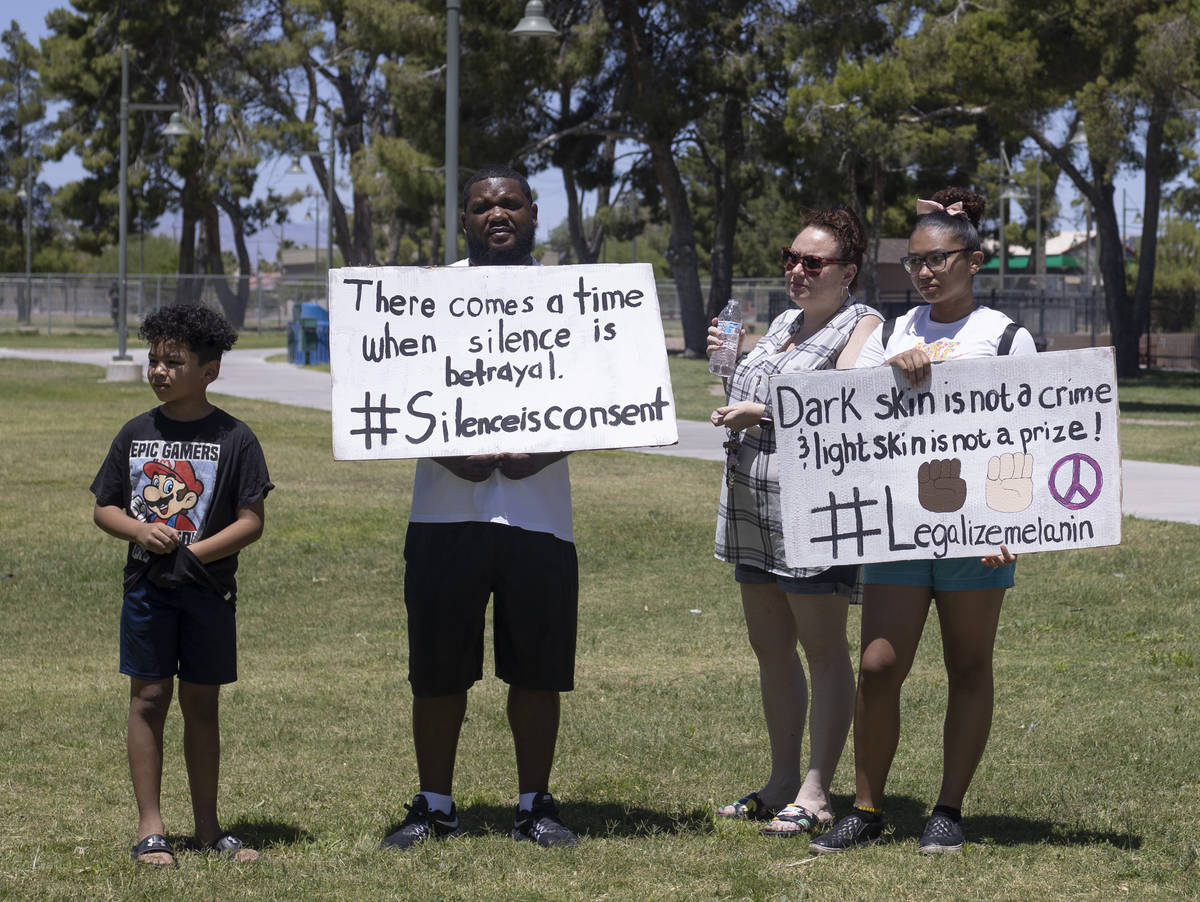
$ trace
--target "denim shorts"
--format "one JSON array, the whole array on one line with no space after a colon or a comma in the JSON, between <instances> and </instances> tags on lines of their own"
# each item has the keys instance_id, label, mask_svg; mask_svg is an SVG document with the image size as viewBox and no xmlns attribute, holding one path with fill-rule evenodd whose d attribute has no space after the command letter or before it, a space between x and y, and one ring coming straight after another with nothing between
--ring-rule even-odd
<instances>
[{"instance_id":1,"label":"denim shorts","mask_svg":"<svg viewBox=\"0 0 1200 902\"><path fill-rule=\"evenodd\" d=\"M139 679L152 681L170 678L178 674L181 680L202 685L220 685L236 681L236 633L234 606L208 588L190 584L169 589L159 588L143 577L125 593L121 616L120 645L120 673Z\"/></svg>"},{"instance_id":2,"label":"denim shorts","mask_svg":"<svg viewBox=\"0 0 1200 902\"><path fill-rule=\"evenodd\" d=\"M740 584L763 585L776 584L784 593L804 595L822 595L826 594L851 595L858 581L858 565L841 565L832 567L813 576L798 578L776 574L745 564L735 564L734 580Z\"/></svg>"},{"instance_id":3,"label":"denim shorts","mask_svg":"<svg viewBox=\"0 0 1200 902\"><path fill-rule=\"evenodd\" d=\"M998 588L1011 588L1014 584L1016 561L998 568L986 567L977 557L934 559L883 562L864 565L863 579L864 585L890 585L930 587L934 590L956 591Z\"/></svg>"}]
</instances>

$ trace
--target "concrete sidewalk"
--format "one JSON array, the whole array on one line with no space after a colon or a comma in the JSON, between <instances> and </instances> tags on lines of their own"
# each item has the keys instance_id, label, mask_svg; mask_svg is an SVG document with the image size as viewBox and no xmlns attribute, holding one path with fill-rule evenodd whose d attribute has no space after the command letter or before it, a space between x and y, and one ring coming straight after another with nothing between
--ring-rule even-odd
<instances>
[{"instance_id":1,"label":"concrete sidewalk","mask_svg":"<svg viewBox=\"0 0 1200 902\"><path fill-rule=\"evenodd\" d=\"M213 386L213 393L313 408L327 411L331 409L331 374L282 363L268 363L265 358L282 354L282 349L235 350L224 355L220 377ZM1145 518L1200 524L1200 467L1123 460L1122 465L1123 491L1122 513ZM643 452L718 461L723 459L723 432L706 422L679 420L679 443L670 447L634 449ZM38 359L90 364L103 368L112 360L113 350L80 350L58 349L19 350L0 347L0 358ZM144 350L130 350L135 360L144 360ZM152 396L147 388L147 404Z\"/></svg>"}]
</instances>

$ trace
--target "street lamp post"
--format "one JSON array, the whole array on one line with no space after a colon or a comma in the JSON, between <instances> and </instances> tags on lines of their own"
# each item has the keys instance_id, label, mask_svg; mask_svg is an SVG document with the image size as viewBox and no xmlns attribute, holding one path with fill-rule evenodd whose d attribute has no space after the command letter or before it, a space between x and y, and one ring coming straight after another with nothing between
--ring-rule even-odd
<instances>
[{"instance_id":1,"label":"street lamp post","mask_svg":"<svg viewBox=\"0 0 1200 902\"><path fill-rule=\"evenodd\" d=\"M128 46L121 47L120 144L119 173L119 190L118 333L118 350L113 362L126 362L132 359L127 352L127 224L128 162L128 124L130 111L159 111L172 113L168 124L161 132L166 138L174 138L188 134L188 129L179 113L180 107L176 104L132 103L129 99L128 70Z\"/></svg>"},{"instance_id":2,"label":"street lamp post","mask_svg":"<svg viewBox=\"0 0 1200 902\"><path fill-rule=\"evenodd\" d=\"M457 260L457 229L454 224L458 221L457 175L458 171L460 48L460 20L461 0L446 0L447 24L447 48L444 158L445 162L445 181L444 264L449 265ZM559 32L544 15L544 4L539 0L527 0L524 16L510 34L520 37L557 36Z\"/></svg>"},{"instance_id":3,"label":"street lamp post","mask_svg":"<svg viewBox=\"0 0 1200 902\"><path fill-rule=\"evenodd\" d=\"M1001 232L1003 236L1009 210L1009 203L1013 200L1021 201L1028 200L1029 194L1010 181L1008 187L1001 193L1002 205ZM1007 241L1002 236L1001 249L1002 257L1007 263L1008 248ZM1001 289L1002 295L1005 287L1004 282L1005 268L1002 264L1000 271L1001 275Z\"/></svg>"},{"instance_id":4,"label":"street lamp post","mask_svg":"<svg viewBox=\"0 0 1200 902\"><path fill-rule=\"evenodd\" d=\"M336 168L336 118L331 108L329 117L330 121L330 132L329 143L330 165L327 180L327 274L333 267L333 218L334 184Z\"/></svg>"},{"instance_id":5,"label":"street lamp post","mask_svg":"<svg viewBox=\"0 0 1200 902\"><path fill-rule=\"evenodd\" d=\"M1142 217L1136 203L1132 204L1128 203L1126 189L1122 187L1122 216L1121 225L1122 259L1124 260L1126 249L1132 247L1127 229L1127 213L1131 208L1135 213L1133 220L1134 224L1142 222Z\"/></svg>"},{"instance_id":6,"label":"street lamp post","mask_svg":"<svg viewBox=\"0 0 1200 902\"><path fill-rule=\"evenodd\" d=\"M26 186L17 192L18 199L24 201L26 206L25 225L25 296L26 300L23 326L31 324L32 304L31 279L33 217L32 216L33 194L33 183L32 179L33 165L32 149L27 158Z\"/></svg>"},{"instance_id":7,"label":"street lamp post","mask_svg":"<svg viewBox=\"0 0 1200 902\"><path fill-rule=\"evenodd\" d=\"M1042 220L1041 177L1042 152L1039 147L1035 176L1035 260L1035 273L1038 277L1039 288L1044 292L1045 288L1045 281L1043 277L1045 273L1045 257L1042 242Z\"/></svg>"},{"instance_id":8,"label":"street lamp post","mask_svg":"<svg viewBox=\"0 0 1200 902\"><path fill-rule=\"evenodd\" d=\"M458 207L456 195L457 190L459 105L460 21L460 0L446 0L447 24L447 48L444 161L445 165L445 185L444 198L445 214L444 237L444 264L451 265L457 258L457 231L453 225L457 220L455 213Z\"/></svg>"}]
</instances>

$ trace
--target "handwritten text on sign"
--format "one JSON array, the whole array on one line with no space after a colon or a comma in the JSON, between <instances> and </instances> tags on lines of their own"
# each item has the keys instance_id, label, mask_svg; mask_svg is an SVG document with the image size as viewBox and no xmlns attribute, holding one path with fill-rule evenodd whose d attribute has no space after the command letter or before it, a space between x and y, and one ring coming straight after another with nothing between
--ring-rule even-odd
<instances>
[{"instance_id":1,"label":"handwritten text on sign","mask_svg":"<svg viewBox=\"0 0 1200 902\"><path fill-rule=\"evenodd\" d=\"M781 375L770 379L778 442L786 556L792 567L894 560L983 556L1006 544L1013 553L1119 544L1121 491L1116 378L1111 347L1021 356L951 361L934 365L930 383L914 389L891 367Z\"/></svg>"},{"instance_id":2,"label":"handwritten text on sign","mask_svg":"<svg viewBox=\"0 0 1200 902\"><path fill-rule=\"evenodd\" d=\"M663 445L677 442L674 405L652 268L648 264L546 267L337 268L328 275L334 454L337 459L411 458L510 452L539 452Z\"/></svg>"}]
</instances>

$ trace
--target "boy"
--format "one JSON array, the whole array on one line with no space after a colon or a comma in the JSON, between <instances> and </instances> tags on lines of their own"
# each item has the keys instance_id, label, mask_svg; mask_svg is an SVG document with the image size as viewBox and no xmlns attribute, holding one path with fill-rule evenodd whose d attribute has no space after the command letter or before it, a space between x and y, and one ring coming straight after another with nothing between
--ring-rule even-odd
<instances>
[{"instance_id":1,"label":"boy","mask_svg":"<svg viewBox=\"0 0 1200 902\"><path fill-rule=\"evenodd\" d=\"M184 748L195 823L195 845L241 861L255 861L259 854L219 826L216 804L219 757L218 700L220 685L236 680L235 610L237 551L260 538L264 522L264 499L272 487L260 444L248 426L209 403L205 390L219 375L221 354L232 347L238 335L221 314L198 305L178 304L148 315L137 334L149 344L147 379L161 405L129 421L117 435L90 489L96 498L93 521L112 536L129 541L121 618L120 671L130 677L127 749L139 816L138 841L131 853L136 863L162 867L175 865L174 851L166 839L160 809L163 729L178 672L180 708L184 719Z\"/></svg>"}]
</instances>

